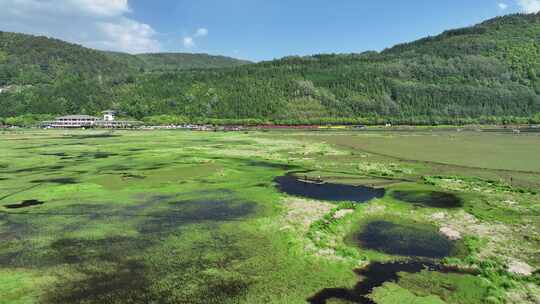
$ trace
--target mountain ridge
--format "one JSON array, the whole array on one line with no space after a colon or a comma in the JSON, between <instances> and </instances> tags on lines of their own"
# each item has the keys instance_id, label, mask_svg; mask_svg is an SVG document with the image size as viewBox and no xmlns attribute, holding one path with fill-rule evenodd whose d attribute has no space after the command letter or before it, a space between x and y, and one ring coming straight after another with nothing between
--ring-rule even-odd
<instances>
[{"instance_id":1,"label":"mountain ridge","mask_svg":"<svg viewBox=\"0 0 540 304\"><path fill-rule=\"evenodd\" d=\"M540 14L516 14L491 19L470 27L445 31L439 35L397 45L379 52L366 52L359 54L323 54L308 56L291 56L276 60L211 69L182 70L166 68L167 55L159 55L157 66L162 67L149 72L137 71L123 75L109 83L86 79L71 82L72 87L57 84L41 86L33 92L47 96L49 104L57 107L44 111L43 101L35 101L18 93L0 95L0 105L5 104L7 109L0 108L0 116L12 116L27 113L93 113L103 107L114 107L136 118L164 115L173 116L188 120L221 119L235 120L250 119L288 123L332 123L396 121L406 123L425 123L495 121L514 117L533 118L540 112L540 35ZM73 103L74 95L67 92L78 86L80 92L94 92L77 94L78 101Z\"/></svg>"},{"instance_id":2,"label":"mountain ridge","mask_svg":"<svg viewBox=\"0 0 540 304\"><path fill-rule=\"evenodd\" d=\"M51 82L60 74L67 72L87 76L95 75L121 77L138 72L142 69L152 71L163 69L168 70L229 67L249 63L251 62L228 57L205 54L179 53L132 54L108 51L103 51L84 47L78 44L63 41L59 39L25 34L0 31L0 63L2 67L0 71L0 85L19 84L24 85L34 83ZM167 64L160 62L160 56L168 58ZM27 72L20 76L23 69ZM147 60L148 56L154 60Z\"/></svg>"}]
</instances>

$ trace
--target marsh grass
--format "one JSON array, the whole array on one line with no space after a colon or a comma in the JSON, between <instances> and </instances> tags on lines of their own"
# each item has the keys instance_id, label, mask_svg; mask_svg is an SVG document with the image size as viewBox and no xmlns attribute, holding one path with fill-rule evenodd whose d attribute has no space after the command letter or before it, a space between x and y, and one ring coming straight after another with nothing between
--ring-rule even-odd
<instances>
[{"instance_id":1,"label":"marsh grass","mask_svg":"<svg viewBox=\"0 0 540 304\"><path fill-rule=\"evenodd\" d=\"M416 273L406 272L400 273L398 279L393 282L388 282L374 290L374 292L369 297L378 303L383 304L412 303L428 303L432 304L445 303L465 303L469 304L492 303L501 303L500 295L483 279L470 274L451 273L444 273L432 271L426 269Z\"/></svg>"},{"instance_id":2,"label":"marsh grass","mask_svg":"<svg viewBox=\"0 0 540 304\"><path fill-rule=\"evenodd\" d=\"M508 276L504 256L521 257L516 251L526 254L537 249L535 211L539 201L532 192L509 191L493 184L454 179L433 179L430 185L422 176L439 168L430 168L431 164L399 161L363 152L351 152L328 144L317 132L306 134L255 133L137 132L114 132L113 136L89 131L23 131L1 135L8 144L0 146L0 231L0 294L7 294L8 303L141 303L301 303L321 289L336 287L352 288L359 280L351 269L370 262L403 260L404 256L360 248L345 236L376 220L391 221L394 225L387 231L406 238L424 234L429 241L436 228L430 218L433 213L445 212L449 218L467 212L477 217L482 224L512 225L512 231L519 239L511 244L515 249L502 250L501 243L507 239L490 240L481 235L474 239L467 234L464 241L471 250L465 256L452 254L454 262L485 269L483 276L499 294L496 299L504 299L506 290L516 290L532 297L525 287L532 280ZM281 225L286 208L283 202L291 198L277 191L273 180L289 171L311 170L333 182L354 185L379 184L389 188L385 196L365 204L336 203L330 214L321 214L308 229L285 229ZM450 193L463 201L463 207L445 208L421 203L432 198L431 193ZM26 208L8 209L3 207L34 199L47 203ZM495 265L486 264L485 248L502 257ZM399 286L399 290L420 297L414 286ZM429 292L444 295L435 281ZM407 282L421 286L425 280L415 277ZM341 210L354 210L343 217L333 217ZM399 197L391 196L397 191L415 194ZM447 278L431 275L431 279L444 283ZM314 248L306 249L307 242L315 243ZM390 289L376 293L394 294ZM536 267L533 259L526 261ZM477 283L465 280L471 286Z\"/></svg>"},{"instance_id":3,"label":"marsh grass","mask_svg":"<svg viewBox=\"0 0 540 304\"><path fill-rule=\"evenodd\" d=\"M11 179L2 180L0 187L0 236L2 240L0 251L0 269L4 278L18 283L9 287L9 299L14 303L32 302L49 303L239 303L264 303L301 302L310 293L333 281L345 283L353 279L345 267L328 262L322 263L303 254L290 252L288 234L264 227L265 219L278 216L280 195L272 184L274 178L295 167L279 156L276 160L264 158L225 155L220 152L261 148L253 140L231 140L223 134L213 134L164 132L159 134L119 132L113 136L71 131L74 133L61 136L49 136L45 133L22 133L24 141L13 140L13 145L0 147L0 152L11 160L4 167ZM48 202L42 205L10 210L3 207L30 199L38 199ZM272 144L271 149L278 151L283 148ZM36 277L54 279L36 281ZM299 286L292 280L305 281Z\"/></svg>"},{"instance_id":4,"label":"marsh grass","mask_svg":"<svg viewBox=\"0 0 540 304\"><path fill-rule=\"evenodd\" d=\"M437 208L458 208L463 206L463 202L461 198L451 193L442 192L434 191L401 191L397 190L399 191L395 191L391 194L393 198L413 204L417 206L423 206Z\"/></svg>"}]
</instances>

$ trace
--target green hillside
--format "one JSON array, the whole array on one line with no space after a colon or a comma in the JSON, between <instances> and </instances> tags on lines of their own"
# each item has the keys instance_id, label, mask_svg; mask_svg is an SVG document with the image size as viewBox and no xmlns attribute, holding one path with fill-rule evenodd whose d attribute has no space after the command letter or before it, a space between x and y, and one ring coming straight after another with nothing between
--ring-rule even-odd
<instances>
[{"instance_id":1,"label":"green hillside","mask_svg":"<svg viewBox=\"0 0 540 304\"><path fill-rule=\"evenodd\" d=\"M130 67L123 62L119 62L101 52L83 47L56 39L0 31L0 86L15 84L26 85L51 83L68 75L72 77L94 77L99 76L122 75L131 72Z\"/></svg>"},{"instance_id":2,"label":"green hillside","mask_svg":"<svg viewBox=\"0 0 540 304\"><path fill-rule=\"evenodd\" d=\"M167 114L189 120L204 119L253 119L291 123L382 122L388 120L404 123L440 123L501 122L505 120L534 120L540 112L540 28L540 14L524 15L520 14L496 18L472 27L448 31L440 35L401 45L379 52L368 52L361 54L319 55L304 57L289 57L278 60L228 68L188 71L170 71L169 67L183 56L171 58L167 54L137 56L161 72L137 73L113 84L84 81L78 94L69 94L70 88L47 85L14 93L0 94L0 116L10 116L28 113L92 112L104 107L115 107L137 118ZM134 65L124 61L114 60L128 67ZM54 107L63 103L71 107Z\"/></svg>"},{"instance_id":3,"label":"green hillside","mask_svg":"<svg viewBox=\"0 0 540 304\"><path fill-rule=\"evenodd\" d=\"M540 35L540 15L514 15L494 19L473 27L449 31L437 36L394 47L379 53L374 52L344 55L319 55L307 57L292 57L238 68L196 72L155 74L140 78L119 96L119 100L125 109L140 116L171 113L190 117L245 118L269 119L289 123L308 122L347 122L362 118L366 121L382 121L389 119L401 122L421 123L426 122L471 122L481 119L495 121L499 118L512 116L531 117L540 112L540 51L537 42ZM145 108L141 110L139 103L145 100Z\"/></svg>"},{"instance_id":4,"label":"green hillside","mask_svg":"<svg viewBox=\"0 0 540 304\"><path fill-rule=\"evenodd\" d=\"M153 72L166 71L171 71L197 69L224 68L238 66L251 63L251 62L223 56L217 56L205 54L179 53L155 53L131 55L130 54L114 52L102 52L115 61L136 69L138 72L149 71Z\"/></svg>"},{"instance_id":5,"label":"green hillside","mask_svg":"<svg viewBox=\"0 0 540 304\"><path fill-rule=\"evenodd\" d=\"M0 86L13 84L17 85L45 84L60 80L68 75L72 77L93 78L99 77L112 78L118 81L128 76L142 71L198 69L230 67L250 63L250 62L222 56L213 56L205 54L189 54L179 53L131 55L124 53L99 51L86 48L79 45L68 43L57 39L0 31Z\"/></svg>"},{"instance_id":6,"label":"green hillside","mask_svg":"<svg viewBox=\"0 0 540 304\"><path fill-rule=\"evenodd\" d=\"M237 66L252 63L248 61L245 61L223 56L215 56L204 54L176 53L156 53L152 54L140 54L135 56L144 62L147 69L168 71L173 70L199 69L208 68L223 68Z\"/></svg>"},{"instance_id":7,"label":"green hillside","mask_svg":"<svg viewBox=\"0 0 540 304\"><path fill-rule=\"evenodd\" d=\"M213 68L241 65L249 62L226 57L201 54L150 54L132 55L123 53L98 51L62 41L57 39L0 31L0 117L6 117L31 114L97 113L104 108L109 108L115 105L114 98L118 89L123 90L122 85L133 83L135 76L154 71L165 70L179 70Z\"/></svg>"}]
</instances>

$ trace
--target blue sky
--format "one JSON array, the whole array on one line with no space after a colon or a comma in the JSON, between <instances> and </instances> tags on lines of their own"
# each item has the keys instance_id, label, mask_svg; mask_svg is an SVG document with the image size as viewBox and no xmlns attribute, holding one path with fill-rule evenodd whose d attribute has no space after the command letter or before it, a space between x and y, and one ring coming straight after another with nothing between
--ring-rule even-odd
<instances>
[{"instance_id":1,"label":"blue sky","mask_svg":"<svg viewBox=\"0 0 540 304\"><path fill-rule=\"evenodd\" d=\"M194 0L1 0L0 7L8 8L0 11L0 30L13 31L51 36L96 48L130 52L201 52L224 55L259 61L291 55L304 55L320 53L338 53L361 52L367 50L380 50L398 43L410 41L429 35L435 35L447 29L471 25L495 16L519 12L539 12L540 0L459 0L445 1L423 0L337 0L333 1L323 0Z\"/></svg>"},{"instance_id":2,"label":"blue sky","mask_svg":"<svg viewBox=\"0 0 540 304\"><path fill-rule=\"evenodd\" d=\"M150 24L159 32L164 34L161 38L164 47L169 50L186 51L178 37L190 36L199 28L208 29L208 36L193 39L196 45L189 50L223 54L255 60L271 59L291 55L302 55L318 53L328 53L359 52L367 50L380 50L398 43L414 40L429 35L437 34L447 29L471 25L495 16L518 11L519 7L510 1L504 10L497 5L504 2L489 0L460 0L444 1L422 0L386 0L373 1L351 0L291 0L286 1L244 0L214 1L210 0L185 1L161 1L157 4L142 0L132 1L134 17Z\"/></svg>"}]
</instances>

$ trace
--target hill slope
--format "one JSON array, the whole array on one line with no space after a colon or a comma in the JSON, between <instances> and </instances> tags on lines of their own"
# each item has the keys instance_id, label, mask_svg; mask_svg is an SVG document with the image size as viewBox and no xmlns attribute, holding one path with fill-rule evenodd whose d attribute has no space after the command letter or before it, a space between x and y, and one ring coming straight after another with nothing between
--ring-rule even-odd
<instances>
[{"instance_id":1,"label":"hill slope","mask_svg":"<svg viewBox=\"0 0 540 304\"><path fill-rule=\"evenodd\" d=\"M147 101L144 115L172 113L194 117L237 118L253 118L277 120L288 122L335 122L351 120L361 117L369 121L390 119L411 123L455 121L496 120L492 117L514 116L531 117L540 112L540 59L540 15L513 15L493 19L473 27L449 31L437 36L393 47L380 53L373 52L344 55L319 55L307 57L290 57L279 60L230 69L192 73L177 73L155 74L139 78L136 85L130 87L120 99L125 109L133 113L140 112L138 101Z\"/></svg>"},{"instance_id":2,"label":"hill slope","mask_svg":"<svg viewBox=\"0 0 540 304\"><path fill-rule=\"evenodd\" d=\"M86 100L66 108L57 107L54 111L89 112L105 106L114 106L136 117L165 114L185 116L191 119L208 118L244 119L251 118L293 123L352 122L361 118L367 122L390 120L413 123L450 122L507 119L511 116L532 117L540 112L540 38L540 14L499 17L469 28L448 31L440 35L393 47L380 53L372 52L342 55L318 55L306 57L291 57L257 64L220 69L147 73L113 85L84 83L80 91L87 95L78 98ZM22 93L0 95L0 117L30 112L37 113L45 112L43 104L73 104L74 97L59 90L41 88L34 91L40 98L33 99ZM136 57L156 67L169 60L166 55L145 57Z\"/></svg>"},{"instance_id":3,"label":"hill slope","mask_svg":"<svg viewBox=\"0 0 540 304\"><path fill-rule=\"evenodd\" d=\"M215 68L223 68L243 65L246 64L250 64L251 62L223 56L215 56L204 54L176 53L155 53L153 54L140 54L135 56L145 62L145 66L149 69L154 70L179 70L192 69Z\"/></svg>"},{"instance_id":4,"label":"hill slope","mask_svg":"<svg viewBox=\"0 0 540 304\"><path fill-rule=\"evenodd\" d=\"M251 62L223 56L218 56L205 54L183 53L155 53L131 55L130 54L114 52L103 52L110 58L117 62L124 64L139 71L172 71L196 69L224 68L250 64Z\"/></svg>"},{"instance_id":5,"label":"hill slope","mask_svg":"<svg viewBox=\"0 0 540 304\"><path fill-rule=\"evenodd\" d=\"M133 55L115 52L106 52L85 48L81 46L50 38L0 31L0 86L12 84L21 84L21 85L50 83L63 77L68 74L89 78L98 76L105 77L112 77L118 80L124 77L141 71L141 69L149 71L162 70L175 70L230 67L250 63L246 61L220 56L213 56L205 54L188 54L178 53Z\"/></svg>"},{"instance_id":6,"label":"hill slope","mask_svg":"<svg viewBox=\"0 0 540 304\"><path fill-rule=\"evenodd\" d=\"M83 47L56 39L0 31L0 86L11 84L31 84L50 83L66 74L81 76L114 75L129 73L130 69L125 63L118 62L101 52Z\"/></svg>"}]
</instances>

